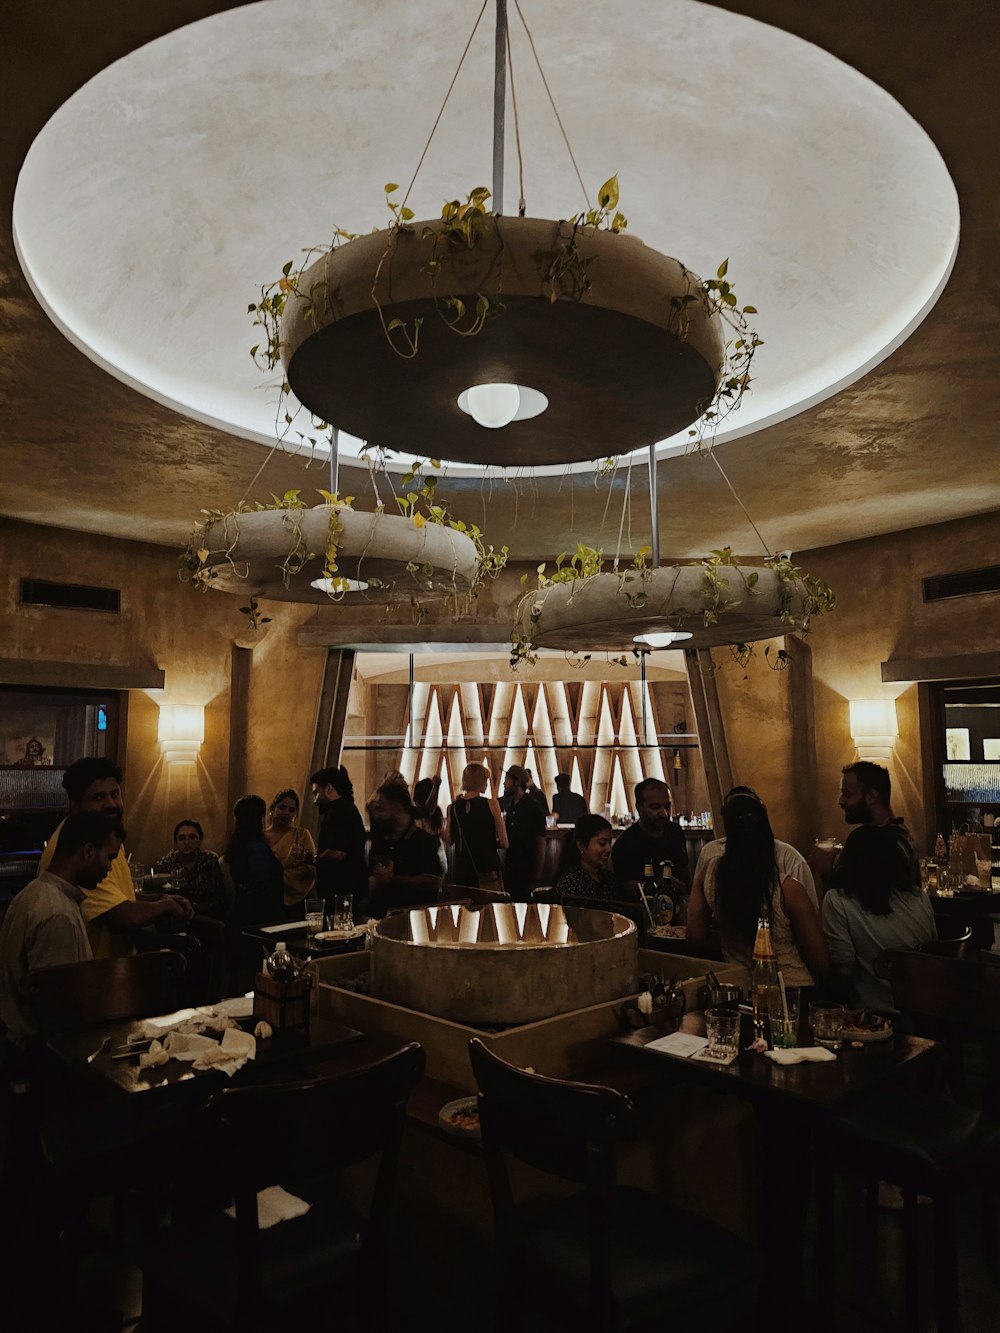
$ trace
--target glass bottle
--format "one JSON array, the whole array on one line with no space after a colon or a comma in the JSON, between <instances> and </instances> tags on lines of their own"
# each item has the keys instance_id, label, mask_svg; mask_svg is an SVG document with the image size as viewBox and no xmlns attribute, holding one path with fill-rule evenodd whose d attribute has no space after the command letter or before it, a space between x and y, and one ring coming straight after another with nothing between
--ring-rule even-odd
<instances>
[{"instance_id":1,"label":"glass bottle","mask_svg":"<svg viewBox=\"0 0 1000 1333\"><path fill-rule=\"evenodd\" d=\"M677 902L673 891L672 872L672 862L666 861L660 864L660 875L656 903L657 925L662 926L668 926L673 923L676 915Z\"/></svg>"},{"instance_id":2,"label":"glass bottle","mask_svg":"<svg viewBox=\"0 0 1000 1333\"><path fill-rule=\"evenodd\" d=\"M274 951L267 960L267 970L271 976L277 980L290 980L295 976L296 970L294 962L287 950L285 942L277 942Z\"/></svg>"},{"instance_id":3,"label":"glass bottle","mask_svg":"<svg viewBox=\"0 0 1000 1333\"><path fill-rule=\"evenodd\" d=\"M751 992L754 1033L755 1038L767 1038L769 1034L769 1018L780 1006L780 993L777 960L772 941L768 914L765 908L759 916L751 964Z\"/></svg>"}]
</instances>

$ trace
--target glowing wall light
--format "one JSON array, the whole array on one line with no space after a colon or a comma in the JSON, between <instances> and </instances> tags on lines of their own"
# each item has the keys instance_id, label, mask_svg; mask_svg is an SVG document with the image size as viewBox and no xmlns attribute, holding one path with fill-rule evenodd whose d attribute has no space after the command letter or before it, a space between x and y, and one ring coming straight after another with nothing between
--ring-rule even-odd
<instances>
[{"instance_id":1,"label":"glowing wall light","mask_svg":"<svg viewBox=\"0 0 1000 1333\"><path fill-rule=\"evenodd\" d=\"M850 700L850 729L859 757L865 759L890 759L899 731L894 698Z\"/></svg>"},{"instance_id":2,"label":"glowing wall light","mask_svg":"<svg viewBox=\"0 0 1000 1333\"><path fill-rule=\"evenodd\" d=\"M195 764L204 738L204 707L200 705L162 704L159 709L158 738L164 758L168 763Z\"/></svg>"}]
</instances>

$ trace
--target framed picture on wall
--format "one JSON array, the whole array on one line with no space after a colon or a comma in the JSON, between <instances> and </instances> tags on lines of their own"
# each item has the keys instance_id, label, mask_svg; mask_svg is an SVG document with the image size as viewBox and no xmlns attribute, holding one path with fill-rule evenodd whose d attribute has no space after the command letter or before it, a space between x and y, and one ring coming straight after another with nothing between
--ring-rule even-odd
<instances>
[{"instance_id":1,"label":"framed picture on wall","mask_svg":"<svg viewBox=\"0 0 1000 1333\"><path fill-rule=\"evenodd\" d=\"M970 733L968 728L946 728L946 756L949 761L967 761L971 760L970 739Z\"/></svg>"},{"instance_id":2,"label":"framed picture on wall","mask_svg":"<svg viewBox=\"0 0 1000 1333\"><path fill-rule=\"evenodd\" d=\"M1000 760L1000 738L983 738L983 758L985 761Z\"/></svg>"}]
</instances>

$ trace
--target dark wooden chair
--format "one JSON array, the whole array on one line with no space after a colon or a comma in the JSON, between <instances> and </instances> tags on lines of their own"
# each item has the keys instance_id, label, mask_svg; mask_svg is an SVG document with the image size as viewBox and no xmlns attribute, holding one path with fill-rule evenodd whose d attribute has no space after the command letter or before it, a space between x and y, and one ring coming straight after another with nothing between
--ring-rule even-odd
<instances>
[{"instance_id":1,"label":"dark wooden chair","mask_svg":"<svg viewBox=\"0 0 1000 1333\"><path fill-rule=\"evenodd\" d=\"M113 959L103 959L40 969L29 973L23 984L23 994L34 1010L42 1035L81 1029L115 1021L169 1013L181 1007L185 999L184 989L185 958L174 950L159 950Z\"/></svg>"},{"instance_id":2,"label":"dark wooden chair","mask_svg":"<svg viewBox=\"0 0 1000 1333\"><path fill-rule=\"evenodd\" d=\"M355 1071L298 1082L225 1089L209 1101L187 1141L169 1226L154 1235L143 1258L143 1329L275 1329L301 1317L305 1327L316 1326L324 1295L334 1300L325 1316L338 1327L391 1328L394 1317L379 1303L387 1298L385 1265L386 1239L407 1098L426 1067L423 1048L415 1043ZM381 1154L367 1217L362 1215L339 1193L338 1170ZM308 1213L265 1229L258 1228L258 1192L276 1184L310 1205ZM224 1210L233 1201L235 1217Z\"/></svg>"},{"instance_id":3,"label":"dark wooden chair","mask_svg":"<svg viewBox=\"0 0 1000 1333\"><path fill-rule=\"evenodd\" d=\"M964 958L972 938L972 926L949 920L937 920L938 938L919 946L919 951L941 957Z\"/></svg>"},{"instance_id":4,"label":"dark wooden chair","mask_svg":"<svg viewBox=\"0 0 1000 1333\"><path fill-rule=\"evenodd\" d=\"M548 1078L521 1070L500 1059L478 1039L470 1041L470 1057L478 1085L481 1128L493 1202L500 1296L497 1328L519 1329L528 1310L543 1317L554 1327L599 1330L662 1327L677 1320L691 1321L690 1327L721 1329L739 1314L751 1318L755 1303L756 1262L751 1248L734 1235L643 1190L622 1186L616 1182L616 1147L634 1133L635 1110L628 1098L609 1088ZM515 1205L507 1168L508 1155L583 1188L538 1214Z\"/></svg>"},{"instance_id":5,"label":"dark wooden chair","mask_svg":"<svg viewBox=\"0 0 1000 1333\"><path fill-rule=\"evenodd\" d=\"M818 1154L817 1191L818 1253L828 1261L820 1286L832 1290L833 1216L833 1173L860 1173L898 1185L904 1196L905 1328L918 1327L918 1256L917 1194L932 1199L933 1257L937 1327L944 1333L959 1329L954 1200L960 1191L979 1186L990 1192L1000 1178L1000 1106L994 1069L982 1108L965 1104L949 1095L912 1090L886 1091L841 1114L832 1123ZM972 1034L982 1035L993 1048L1000 1034L1000 970L983 966L977 960L940 957L918 951L889 951L876 961L876 972L891 982L895 1006L919 1025L929 1021L953 1033L957 1044ZM984 1194L984 1238L993 1242L992 1200Z\"/></svg>"}]
</instances>

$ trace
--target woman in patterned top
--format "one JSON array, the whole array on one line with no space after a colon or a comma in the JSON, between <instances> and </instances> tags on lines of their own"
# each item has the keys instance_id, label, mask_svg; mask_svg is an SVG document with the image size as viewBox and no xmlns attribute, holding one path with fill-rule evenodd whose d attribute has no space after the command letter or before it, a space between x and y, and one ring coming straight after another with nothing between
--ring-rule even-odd
<instances>
[{"instance_id":1,"label":"woman in patterned top","mask_svg":"<svg viewBox=\"0 0 1000 1333\"><path fill-rule=\"evenodd\" d=\"M214 854L202 849L203 830L201 824L192 819L184 819L175 826L173 837L174 851L154 864L153 869L156 874L169 874L174 877L173 889L184 894L199 915L223 921L228 911L228 895L220 862Z\"/></svg>"},{"instance_id":2,"label":"woman in patterned top","mask_svg":"<svg viewBox=\"0 0 1000 1333\"><path fill-rule=\"evenodd\" d=\"M555 885L555 896L559 902L566 896L624 900L627 896L624 887L609 869L612 844L612 828L609 822L600 815L586 814L577 820L571 837L567 837L560 866L560 873Z\"/></svg>"}]
</instances>

